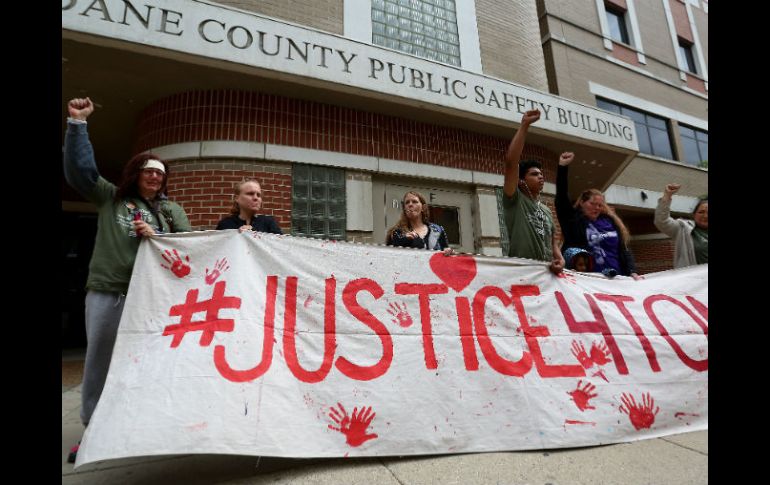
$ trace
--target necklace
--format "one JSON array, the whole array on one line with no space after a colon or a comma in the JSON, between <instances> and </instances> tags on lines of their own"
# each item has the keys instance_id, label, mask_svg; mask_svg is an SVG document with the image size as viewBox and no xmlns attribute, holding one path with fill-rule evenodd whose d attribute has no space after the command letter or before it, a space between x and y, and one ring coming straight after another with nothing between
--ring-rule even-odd
<instances>
[{"instance_id":1,"label":"necklace","mask_svg":"<svg viewBox=\"0 0 770 485\"><path fill-rule=\"evenodd\" d=\"M429 229L428 226L421 221L417 221L421 223L421 227L418 229L415 225L410 222L408 224L408 229L413 232L414 232L419 236L422 238L424 236L420 236L420 234L423 230L427 233Z\"/></svg>"},{"instance_id":2,"label":"necklace","mask_svg":"<svg viewBox=\"0 0 770 485\"><path fill-rule=\"evenodd\" d=\"M544 212L543 204L540 200L540 194L536 197L532 196L531 192L526 183L521 183L526 191L527 195L535 204L535 208L532 215L534 217L529 217L530 222L534 231L543 241L544 247L548 247L546 224L546 216Z\"/></svg>"}]
</instances>

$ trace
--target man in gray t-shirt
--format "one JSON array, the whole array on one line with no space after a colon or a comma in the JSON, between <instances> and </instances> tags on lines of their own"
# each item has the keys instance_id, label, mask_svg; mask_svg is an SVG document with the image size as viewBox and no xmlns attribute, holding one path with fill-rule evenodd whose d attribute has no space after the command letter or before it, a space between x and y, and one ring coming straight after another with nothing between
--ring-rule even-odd
<instances>
[{"instance_id":1,"label":"man in gray t-shirt","mask_svg":"<svg viewBox=\"0 0 770 485\"><path fill-rule=\"evenodd\" d=\"M523 115L520 126L512 140L505 155L506 166L505 170L503 203L505 223L510 237L509 256L526 258L551 262L549 269L555 274L560 274L564 267L564 261L555 234L553 218L550 209L538 199L544 185L544 179L541 163L533 159L519 163L529 126L540 118L540 110L530 110Z\"/></svg>"}]
</instances>

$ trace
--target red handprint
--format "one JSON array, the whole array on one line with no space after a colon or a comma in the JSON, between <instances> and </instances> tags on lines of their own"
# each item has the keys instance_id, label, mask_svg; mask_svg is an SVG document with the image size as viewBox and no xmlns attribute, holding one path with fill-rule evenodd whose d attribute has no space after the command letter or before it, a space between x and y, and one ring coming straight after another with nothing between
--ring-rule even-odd
<instances>
[{"instance_id":1,"label":"red handprint","mask_svg":"<svg viewBox=\"0 0 770 485\"><path fill-rule=\"evenodd\" d=\"M366 430L376 415L372 410L371 406L367 408L363 408L359 411L355 406L351 417L349 417L344 407L338 401L339 411L331 406L329 416L340 427L335 427L329 424L327 428L338 431L346 436L346 442L351 446L356 447L371 439L377 438L378 434L366 434Z\"/></svg>"},{"instance_id":2,"label":"red handprint","mask_svg":"<svg viewBox=\"0 0 770 485\"><path fill-rule=\"evenodd\" d=\"M602 366L612 361L609 357L610 353L605 341L598 345L597 346L597 342L593 342L590 352L590 356L592 361L599 366Z\"/></svg>"},{"instance_id":3,"label":"red handprint","mask_svg":"<svg viewBox=\"0 0 770 485\"><path fill-rule=\"evenodd\" d=\"M622 404L619 409L623 413L629 414L630 421L637 431L643 428L650 428L654 422L655 417L661 408L654 406L654 400L649 393L642 394L642 404L637 404L633 396L625 393L622 394L621 399ZM655 409L653 413L653 406Z\"/></svg>"},{"instance_id":4,"label":"red handprint","mask_svg":"<svg viewBox=\"0 0 770 485\"><path fill-rule=\"evenodd\" d=\"M223 257L222 259L217 261L213 270L212 270L210 274L208 268L205 269L206 274L205 277L205 283L209 285L213 284L219 276L230 268L227 259Z\"/></svg>"},{"instance_id":5,"label":"red handprint","mask_svg":"<svg viewBox=\"0 0 770 485\"><path fill-rule=\"evenodd\" d=\"M400 303L390 303L389 308L387 312L395 318L391 320L394 323L398 323L400 326L405 327L412 325L413 321L411 316L408 314L406 304L401 305Z\"/></svg>"},{"instance_id":6,"label":"red handprint","mask_svg":"<svg viewBox=\"0 0 770 485\"><path fill-rule=\"evenodd\" d=\"M573 340L572 343L572 353L578 360L583 367L587 369L593 366L593 362L586 351L583 343Z\"/></svg>"},{"instance_id":7,"label":"red handprint","mask_svg":"<svg viewBox=\"0 0 770 485\"><path fill-rule=\"evenodd\" d=\"M574 275L568 273L563 271L556 276L559 278L565 279L566 282L572 283L576 283L576 279Z\"/></svg>"},{"instance_id":8,"label":"red handprint","mask_svg":"<svg viewBox=\"0 0 770 485\"><path fill-rule=\"evenodd\" d=\"M580 387L583 380L579 380L576 389L567 393L570 395L577 406L581 411L585 411L587 409L597 409L593 406L589 405L588 401L593 398L599 395L595 393L591 394L596 388L593 384L586 382L583 388Z\"/></svg>"},{"instance_id":9,"label":"red handprint","mask_svg":"<svg viewBox=\"0 0 770 485\"><path fill-rule=\"evenodd\" d=\"M573 340L572 345L572 353L578 360L585 369L590 369L595 363L597 366L602 366L612 361L609 357L610 353L605 341L599 344L593 341L590 352L590 356L585 349L583 343ZM592 375L594 376L598 376L608 382L603 370L600 369Z\"/></svg>"},{"instance_id":10,"label":"red handprint","mask_svg":"<svg viewBox=\"0 0 770 485\"><path fill-rule=\"evenodd\" d=\"M175 248L172 256L172 252L166 249L162 255L164 260L172 266L170 268L162 264L160 265L166 269L170 269L177 277L182 278L190 273L190 266L183 261ZM189 255L184 258L189 264Z\"/></svg>"}]
</instances>

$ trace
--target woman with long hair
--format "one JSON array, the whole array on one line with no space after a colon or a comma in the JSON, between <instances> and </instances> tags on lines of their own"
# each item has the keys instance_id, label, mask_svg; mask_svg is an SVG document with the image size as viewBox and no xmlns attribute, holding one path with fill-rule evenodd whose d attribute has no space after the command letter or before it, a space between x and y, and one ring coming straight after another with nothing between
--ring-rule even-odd
<instances>
[{"instance_id":1,"label":"woman with long hair","mask_svg":"<svg viewBox=\"0 0 770 485\"><path fill-rule=\"evenodd\" d=\"M563 246L565 250L569 248L580 248L589 252L593 258L594 270L611 277L617 274L631 277L637 280L643 278L637 274L633 256L628 247L630 240L630 233L621 219L606 202L603 193L596 189L584 190L573 204L569 201L568 190L568 166L574 159L574 153L565 152L560 155L557 173L556 196L555 205L564 241Z\"/></svg>"},{"instance_id":2,"label":"woman with long hair","mask_svg":"<svg viewBox=\"0 0 770 485\"><path fill-rule=\"evenodd\" d=\"M446 255L453 254L453 250L449 245L447 237L442 226L429 222L429 207L423 195L415 191L409 191L403 197L401 206L402 212L399 221L387 231L386 244L396 246L433 250L442 250Z\"/></svg>"}]
</instances>

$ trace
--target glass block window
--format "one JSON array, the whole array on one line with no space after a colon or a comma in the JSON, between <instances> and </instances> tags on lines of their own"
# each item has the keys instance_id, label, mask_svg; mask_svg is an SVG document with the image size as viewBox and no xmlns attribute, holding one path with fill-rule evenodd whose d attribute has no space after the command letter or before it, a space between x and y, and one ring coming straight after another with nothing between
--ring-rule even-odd
<instances>
[{"instance_id":1,"label":"glass block window","mask_svg":"<svg viewBox=\"0 0 770 485\"><path fill-rule=\"evenodd\" d=\"M373 44L382 46L452 65L460 66L460 53L455 0L372 0L372 40Z\"/></svg>"},{"instance_id":2,"label":"glass block window","mask_svg":"<svg viewBox=\"0 0 770 485\"><path fill-rule=\"evenodd\" d=\"M500 242L503 256L508 256L510 243L509 236L507 231L507 227L505 223L504 213L503 198L504 197L503 188L496 188L497 202L498 214L501 238Z\"/></svg>"},{"instance_id":3,"label":"glass block window","mask_svg":"<svg viewBox=\"0 0 770 485\"><path fill-rule=\"evenodd\" d=\"M612 112L630 117L634 122L636 130L640 152L656 156L673 160L674 159L669 128L667 120L663 118L623 105L605 99L597 98L597 107Z\"/></svg>"},{"instance_id":4,"label":"glass block window","mask_svg":"<svg viewBox=\"0 0 770 485\"><path fill-rule=\"evenodd\" d=\"M708 133L704 131L693 128L680 124L679 129L683 151L683 161L689 164L697 166L704 166L704 162L708 160Z\"/></svg>"},{"instance_id":5,"label":"glass block window","mask_svg":"<svg viewBox=\"0 0 770 485\"><path fill-rule=\"evenodd\" d=\"M339 169L310 165L293 164L292 173L292 235L317 238L339 240L346 240L346 193L345 170Z\"/></svg>"}]
</instances>

